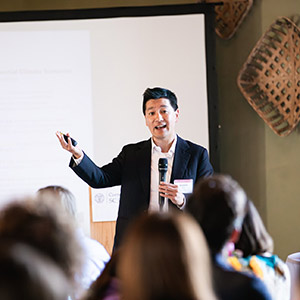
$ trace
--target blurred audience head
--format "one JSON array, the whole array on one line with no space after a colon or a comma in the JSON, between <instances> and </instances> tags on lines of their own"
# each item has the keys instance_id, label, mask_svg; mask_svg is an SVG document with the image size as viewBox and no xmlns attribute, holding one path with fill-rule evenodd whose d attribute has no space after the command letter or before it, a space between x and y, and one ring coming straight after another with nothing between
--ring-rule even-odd
<instances>
[{"instance_id":1,"label":"blurred audience head","mask_svg":"<svg viewBox=\"0 0 300 300\"><path fill-rule=\"evenodd\" d=\"M233 235L238 235L238 233L241 229L246 210L247 197L244 191L238 183L229 176L225 175L213 175L213 176L202 179L195 185L194 191L187 204L186 209L196 220L201 227L206 237L210 249L213 254L220 253L226 244L228 242L232 239Z\"/></svg>"},{"instance_id":2,"label":"blurred audience head","mask_svg":"<svg viewBox=\"0 0 300 300\"><path fill-rule=\"evenodd\" d=\"M0 241L0 300L14 300L18 299L31 300L67 300L70 289L69 285L64 273L62 271L54 262L47 257L43 255L33 248L27 245L20 243L13 243L5 241Z\"/></svg>"},{"instance_id":3,"label":"blurred audience head","mask_svg":"<svg viewBox=\"0 0 300 300\"><path fill-rule=\"evenodd\" d=\"M77 292L76 297L82 298L81 297L90 286L103 270L105 268L105 264L109 261L110 257L104 247L97 241L84 234L84 232L80 226L76 226L76 236L81 246L83 251L82 255L83 261L82 267L80 271L76 276L77 284L83 288ZM76 206L76 200L74 194L62 186L55 185L51 185L42 188L37 191L37 195L40 201L50 201L54 204L57 204L60 208L63 211L76 222L77 213Z\"/></svg>"},{"instance_id":4,"label":"blurred audience head","mask_svg":"<svg viewBox=\"0 0 300 300\"><path fill-rule=\"evenodd\" d=\"M273 240L267 231L261 218L255 206L251 200L248 200L248 209L245 217L243 222L242 229L239 239L235 244L235 248L241 250L244 257L252 255L260 255L266 252L273 253Z\"/></svg>"},{"instance_id":5,"label":"blurred audience head","mask_svg":"<svg viewBox=\"0 0 300 300\"><path fill-rule=\"evenodd\" d=\"M38 193L39 197L43 198L47 198L52 197L54 201L56 200L60 202L62 206L68 214L69 213L72 217L76 218L77 213L75 196L67 189L61 186L54 185L50 185L43 188L39 189L37 193Z\"/></svg>"},{"instance_id":6,"label":"blurred audience head","mask_svg":"<svg viewBox=\"0 0 300 300\"><path fill-rule=\"evenodd\" d=\"M125 300L166 300L177 300L215 299L211 281L210 259L205 239L199 227L193 219L187 215L180 213L171 215L167 214L152 213L142 216L133 223L126 235L120 258L120 263L118 271L122 286L122 293Z\"/></svg>"},{"instance_id":7,"label":"blurred audience head","mask_svg":"<svg viewBox=\"0 0 300 300\"><path fill-rule=\"evenodd\" d=\"M75 283L75 274L80 272L82 260L82 249L76 237L74 225L66 213L61 209L60 205L56 204L51 200L43 199L43 201L37 197L35 198L28 198L21 201L14 201L5 207L0 212L0 239L3 240L18 242L29 245L36 249L46 256L53 260L62 270L71 283Z\"/></svg>"}]
</instances>

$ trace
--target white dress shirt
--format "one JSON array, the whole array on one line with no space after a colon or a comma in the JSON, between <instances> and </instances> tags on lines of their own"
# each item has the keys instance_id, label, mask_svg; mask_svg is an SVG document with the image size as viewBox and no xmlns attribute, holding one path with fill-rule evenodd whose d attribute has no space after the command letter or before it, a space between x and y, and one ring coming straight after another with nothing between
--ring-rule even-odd
<instances>
[{"instance_id":1,"label":"white dress shirt","mask_svg":"<svg viewBox=\"0 0 300 300\"><path fill-rule=\"evenodd\" d=\"M158 162L160 158L168 158L168 168L166 176L166 183L170 183L171 174L173 165L175 150L176 145L177 141L177 137L176 135L172 145L167 153L162 152L160 147L156 146L152 138L151 141L152 145L151 162L151 167L150 190L150 201L148 211L159 211L159 194L158 190L159 182L159 177ZM168 200L166 199L163 207L163 211L168 211Z\"/></svg>"}]
</instances>

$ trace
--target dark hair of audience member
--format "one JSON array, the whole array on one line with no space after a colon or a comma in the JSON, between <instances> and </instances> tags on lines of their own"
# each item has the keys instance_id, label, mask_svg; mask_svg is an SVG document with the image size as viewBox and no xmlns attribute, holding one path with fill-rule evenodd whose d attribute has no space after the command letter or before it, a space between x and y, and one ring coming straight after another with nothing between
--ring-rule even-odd
<instances>
[{"instance_id":1,"label":"dark hair of audience member","mask_svg":"<svg viewBox=\"0 0 300 300\"><path fill-rule=\"evenodd\" d=\"M106 265L104 269L97 279L92 283L86 294L83 298L83 300L100 300L105 299L106 296L108 291L111 286L113 280L117 280L118 276L117 275L117 266L119 259L121 248L122 247L120 247L112 253L111 259L109 261ZM119 290L118 293L119 295Z\"/></svg>"},{"instance_id":2,"label":"dark hair of audience member","mask_svg":"<svg viewBox=\"0 0 300 300\"><path fill-rule=\"evenodd\" d=\"M133 223L128 232L123 245L118 272L121 283L121 292L125 300L180 300L215 299L215 295L212 287L211 279L210 260L205 239L200 228L190 216L182 213L166 214L152 213L141 216L137 221Z\"/></svg>"},{"instance_id":3,"label":"dark hair of audience member","mask_svg":"<svg viewBox=\"0 0 300 300\"><path fill-rule=\"evenodd\" d=\"M76 287L75 274L81 271L82 259L82 249L76 237L75 232L74 224L71 218L51 199L42 201L38 198L28 198L21 201L13 201L0 211L0 239L4 239L24 243L33 247L54 261L63 271L70 282Z\"/></svg>"},{"instance_id":4,"label":"dark hair of audience member","mask_svg":"<svg viewBox=\"0 0 300 300\"><path fill-rule=\"evenodd\" d=\"M260 255L266 252L273 253L273 240L267 231L263 222L255 206L251 200L248 200L248 210L244 219L239 239L235 244L235 248L242 251L243 257L247 257L253 255Z\"/></svg>"},{"instance_id":5,"label":"dark hair of audience member","mask_svg":"<svg viewBox=\"0 0 300 300\"><path fill-rule=\"evenodd\" d=\"M59 267L51 260L47 257L43 255L33 248L27 245L18 243L9 243L6 241L0 241L0 300L14 300L18 299L33 300L67 300L70 289L68 282L65 275Z\"/></svg>"},{"instance_id":6,"label":"dark hair of audience member","mask_svg":"<svg viewBox=\"0 0 300 300\"><path fill-rule=\"evenodd\" d=\"M195 219L201 227L205 235L212 254L220 253L225 244L230 238L234 230L240 231L246 211L246 207L247 197L244 191L238 183L229 176L227 175L216 174L210 177L202 179L196 183L193 194L191 196L187 204L186 209Z\"/></svg>"}]
</instances>

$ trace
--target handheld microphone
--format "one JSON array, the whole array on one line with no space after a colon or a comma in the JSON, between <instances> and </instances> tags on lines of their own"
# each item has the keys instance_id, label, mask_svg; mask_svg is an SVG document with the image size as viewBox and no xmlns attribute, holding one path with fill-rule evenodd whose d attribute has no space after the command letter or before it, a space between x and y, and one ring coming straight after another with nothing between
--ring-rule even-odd
<instances>
[{"instance_id":1,"label":"handheld microphone","mask_svg":"<svg viewBox=\"0 0 300 300\"><path fill-rule=\"evenodd\" d=\"M166 178L168 167L168 162L167 158L160 158L158 163L159 177L159 183L162 182L166 182ZM164 205L165 199L165 197L159 195L159 204L160 210L162 210Z\"/></svg>"}]
</instances>

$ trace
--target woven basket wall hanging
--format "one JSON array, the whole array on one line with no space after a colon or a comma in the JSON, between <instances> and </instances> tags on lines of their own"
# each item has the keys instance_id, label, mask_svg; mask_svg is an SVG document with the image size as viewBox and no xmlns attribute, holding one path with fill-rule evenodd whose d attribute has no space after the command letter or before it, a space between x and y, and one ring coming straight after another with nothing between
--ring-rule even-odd
<instances>
[{"instance_id":1,"label":"woven basket wall hanging","mask_svg":"<svg viewBox=\"0 0 300 300\"><path fill-rule=\"evenodd\" d=\"M223 5L216 5L215 8L216 17L215 22L215 30L218 36L224 39L230 39L235 33L252 6L254 0L223 0ZM200 2L212 3L216 3L221 1L215 0L204 0Z\"/></svg>"},{"instance_id":2,"label":"woven basket wall hanging","mask_svg":"<svg viewBox=\"0 0 300 300\"><path fill-rule=\"evenodd\" d=\"M300 15L298 14L293 14L295 15L291 15L289 18L295 25L299 27L300 25Z\"/></svg>"},{"instance_id":3,"label":"woven basket wall hanging","mask_svg":"<svg viewBox=\"0 0 300 300\"><path fill-rule=\"evenodd\" d=\"M237 81L239 87L242 93L252 107L274 132L280 136L285 136L291 133L298 123L300 114L300 29L292 21L287 18L282 17L275 21L256 44L239 73Z\"/></svg>"}]
</instances>

